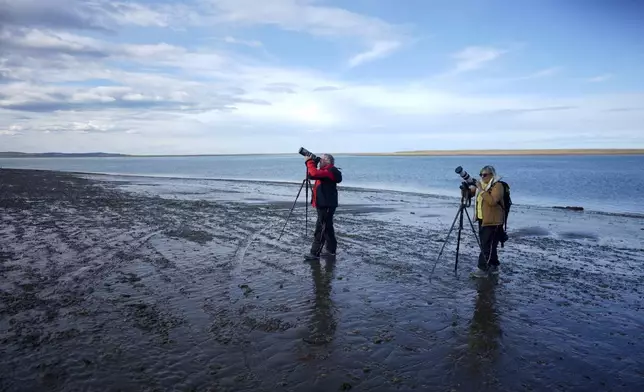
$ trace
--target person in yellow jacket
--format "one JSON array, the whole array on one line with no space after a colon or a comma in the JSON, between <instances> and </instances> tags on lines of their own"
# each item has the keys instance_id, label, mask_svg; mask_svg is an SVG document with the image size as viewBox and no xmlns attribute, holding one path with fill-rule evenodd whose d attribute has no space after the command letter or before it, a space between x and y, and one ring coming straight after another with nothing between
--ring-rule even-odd
<instances>
[{"instance_id":1,"label":"person in yellow jacket","mask_svg":"<svg viewBox=\"0 0 644 392\"><path fill-rule=\"evenodd\" d=\"M505 215L504 196L504 188L502 184L498 182L500 179L497 175L493 166L487 165L481 169L480 174L481 180L477 181L477 185L475 189L471 188L472 192L476 197L475 204L475 214L479 229L479 236L482 250L479 255L478 264L478 268L473 272L473 276L478 277L484 277L491 273L495 275L499 273L499 261L497 251L498 244L504 233L503 227Z\"/></svg>"}]
</instances>

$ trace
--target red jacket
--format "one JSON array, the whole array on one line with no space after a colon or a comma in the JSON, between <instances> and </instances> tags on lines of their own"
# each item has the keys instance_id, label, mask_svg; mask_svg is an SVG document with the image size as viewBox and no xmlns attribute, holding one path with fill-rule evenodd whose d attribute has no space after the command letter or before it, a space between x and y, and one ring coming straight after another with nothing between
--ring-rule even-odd
<instances>
[{"instance_id":1,"label":"red jacket","mask_svg":"<svg viewBox=\"0 0 644 392\"><path fill-rule=\"evenodd\" d=\"M312 160L308 160L306 163L308 170L307 170L309 178L315 180L313 189L312 206L322 208L337 207L338 203L337 184L342 181L342 174L335 166L331 165L326 166L320 169L316 169L316 163Z\"/></svg>"}]
</instances>

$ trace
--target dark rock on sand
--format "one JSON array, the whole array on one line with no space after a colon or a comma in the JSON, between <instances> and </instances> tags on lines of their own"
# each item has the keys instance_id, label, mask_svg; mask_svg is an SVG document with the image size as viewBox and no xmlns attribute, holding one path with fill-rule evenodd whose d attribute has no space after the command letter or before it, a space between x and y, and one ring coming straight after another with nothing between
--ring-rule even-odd
<instances>
[{"instance_id":1,"label":"dark rock on sand","mask_svg":"<svg viewBox=\"0 0 644 392\"><path fill-rule=\"evenodd\" d=\"M584 211L584 208L579 206L564 206L566 207L560 206L555 206L552 208L556 209L560 209L574 211Z\"/></svg>"}]
</instances>

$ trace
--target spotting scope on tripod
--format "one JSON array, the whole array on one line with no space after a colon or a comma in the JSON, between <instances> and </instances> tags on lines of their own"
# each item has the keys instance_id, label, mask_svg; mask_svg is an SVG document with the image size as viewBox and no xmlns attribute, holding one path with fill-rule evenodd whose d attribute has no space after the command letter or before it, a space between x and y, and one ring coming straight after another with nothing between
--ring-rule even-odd
<instances>
[{"instance_id":1,"label":"spotting scope on tripod","mask_svg":"<svg viewBox=\"0 0 644 392\"><path fill-rule=\"evenodd\" d=\"M280 233L278 240L280 240L283 234L284 230L293 211L296 205L298 199L301 193L302 189L306 187L305 196L306 197L305 202L306 209L305 216L305 236L309 235L308 234L308 217L309 195L309 188L312 196L313 191L312 185L308 173L308 168L306 168L305 174L305 178L304 178L291 208ZM301 156L309 156L316 164L316 165L320 162L321 158L317 156L303 147L301 147L298 152Z\"/></svg>"},{"instance_id":2,"label":"spotting scope on tripod","mask_svg":"<svg viewBox=\"0 0 644 392\"><path fill-rule=\"evenodd\" d=\"M467 209L471 206L471 200L473 196L469 187L476 187L476 180L471 177L460 165L454 170L463 180L459 188L461 191L461 195L460 204L453 222L450 228L436 260L430 275L430 281L434 271L448 241L457 221L459 222L457 238L456 256L455 260L454 273L456 274L457 270L459 255L462 229L463 231L464 213L466 215L473 233L477 241L479 248L481 248L481 244Z\"/></svg>"}]
</instances>

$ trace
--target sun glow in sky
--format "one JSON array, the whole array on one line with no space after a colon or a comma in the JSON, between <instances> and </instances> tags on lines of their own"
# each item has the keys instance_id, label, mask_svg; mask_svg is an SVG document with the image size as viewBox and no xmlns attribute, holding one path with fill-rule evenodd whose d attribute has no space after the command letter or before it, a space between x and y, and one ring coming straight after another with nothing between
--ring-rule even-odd
<instances>
[{"instance_id":1,"label":"sun glow in sky","mask_svg":"<svg viewBox=\"0 0 644 392\"><path fill-rule=\"evenodd\" d=\"M0 0L0 150L143 153L238 153L295 152L302 145L320 152L376 152L412 149L644 148L644 9L644 4L631 1L568 0L483 1L385 0L189 0L184 2L165 0Z\"/></svg>"}]
</instances>

